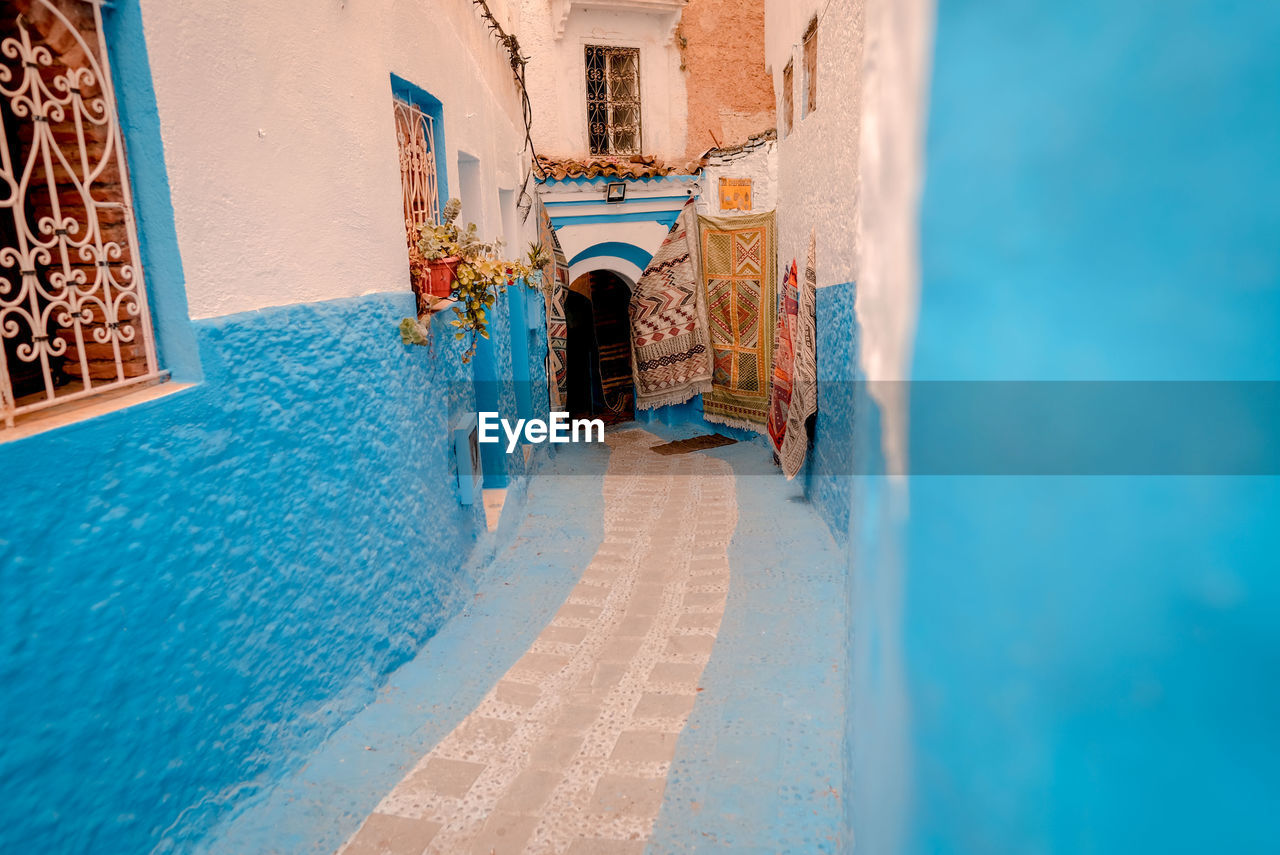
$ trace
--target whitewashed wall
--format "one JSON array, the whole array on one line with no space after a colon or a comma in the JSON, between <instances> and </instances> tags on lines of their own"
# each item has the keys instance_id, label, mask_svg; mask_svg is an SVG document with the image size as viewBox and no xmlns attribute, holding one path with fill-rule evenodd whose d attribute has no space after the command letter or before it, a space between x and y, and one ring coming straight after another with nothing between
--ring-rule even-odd
<instances>
[{"instance_id":1,"label":"whitewashed wall","mask_svg":"<svg viewBox=\"0 0 1280 855\"><path fill-rule=\"evenodd\" d=\"M820 287L856 279L858 253L856 224L861 94L859 70L862 46L861 0L833 0L819 29L817 110L801 119L804 81L801 39L810 20L825 4L823 0L768 0L766 7L766 61L774 78L776 92L781 92L784 68L789 60L794 60L794 116L791 134L783 136L784 121L779 97L779 263L796 259L803 265L811 229L818 227L818 283Z\"/></svg>"},{"instance_id":2,"label":"whitewashed wall","mask_svg":"<svg viewBox=\"0 0 1280 855\"><path fill-rule=\"evenodd\" d=\"M205 2L141 1L192 318L202 318L279 305L407 289L407 269L399 172L391 103L390 74L395 73L443 100L451 193L458 193L457 156L461 150L480 159L484 224L491 235L500 232L499 189L520 187L523 134L517 93L505 55L470 4L446 0L325 0ZM508 1L497 4L498 17L517 21ZM533 233L525 226L519 246Z\"/></svg>"},{"instance_id":3,"label":"whitewashed wall","mask_svg":"<svg viewBox=\"0 0 1280 855\"><path fill-rule=\"evenodd\" d=\"M856 280L858 316L863 330L862 365L871 379L907 377L918 290L917 206L921 183L923 126L931 9L931 0L833 0L824 10L822 0L766 0L766 56L779 92L786 61L794 60L796 118L791 133L779 141L779 257L803 259L811 229L818 229L818 287ZM819 13L817 110L801 118L804 80L801 38L813 15Z\"/></svg>"},{"instance_id":4,"label":"whitewashed wall","mask_svg":"<svg viewBox=\"0 0 1280 855\"><path fill-rule=\"evenodd\" d=\"M794 130L779 142L779 259L804 258L811 228L817 230L818 287L857 281L856 308L862 336L860 355L862 369L870 380L907 379L918 303L918 199L921 188L922 152L933 0L784 0L766 0L766 58L779 93L787 60L794 60ZM801 39L812 16L819 13L817 110L802 118L804 77ZM880 401L885 408L885 446L891 465L901 465L906 425L905 401Z\"/></svg>"},{"instance_id":5,"label":"whitewashed wall","mask_svg":"<svg viewBox=\"0 0 1280 855\"><path fill-rule=\"evenodd\" d=\"M777 192L779 161L777 143L770 141L756 149L725 157L710 157L699 180L702 191L697 203L699 212L705 215L728 216L746 213L759 213L775 209L777 202ZM749 212L737 211L722 212L720 206L720 178L735 179L750 179L752 183L752 207Z\"/></svg>"},{"instance_id":6,"label":"whitewashed wall","mask_svg":"<svg viewBox=\"0 0 1280 855\"><path fill-rule=\"evenodd\" d=\"M520 39L529 58L528 77L531 99L535 109L534 139L541 154L557 157L585 157L588 153L585 75L585 45L592 44L640 48L643 153L679 164L686 150L688 116L687 91L679 53L673 38L674 17L663 7L658 13L621 11L564 4L558 0L524 0Z\"/></svg>"}]
</instances>

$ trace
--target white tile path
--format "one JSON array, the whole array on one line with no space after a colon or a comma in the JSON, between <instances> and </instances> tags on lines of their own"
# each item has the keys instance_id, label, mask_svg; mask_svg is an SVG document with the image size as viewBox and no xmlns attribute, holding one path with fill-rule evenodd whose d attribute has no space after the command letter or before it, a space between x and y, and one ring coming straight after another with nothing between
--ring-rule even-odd
<instances>
[{"instance_id":1,"label":"white tile path","mask_svg":"<svg viewBox=\"0 0 1280 855\"><path fill-rule=\"evenodd\" d=\"M728 463L702 454L661 456L648 449L664 441L639 429L609 435L612 452L603 487L604 538L600 548L552 622L474 710L393 789L340 852L344 855L563 853L570 855L640 855L658 814L676 741L697 699L698 683L719 629L729 582L728 544L738 520L733 475Z\"/></svg>"}]
</instances>

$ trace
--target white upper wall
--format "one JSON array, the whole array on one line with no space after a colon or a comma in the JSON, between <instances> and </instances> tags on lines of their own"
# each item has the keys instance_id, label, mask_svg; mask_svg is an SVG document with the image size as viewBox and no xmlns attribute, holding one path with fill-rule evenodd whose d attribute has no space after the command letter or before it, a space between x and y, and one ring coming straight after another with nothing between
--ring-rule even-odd
<instances>
[{"instance_id":1,"label":"white upper wall","mask_svg":"<svg viewBox=\"0 0 1280 855\"><path fill-rule=\"evenodd\" d=\"M793 119L791 132L785 135L780 96L778 100L779 163L778 218L780 265L796 259L803 268L811 230L819 228L817 266L819 287L856 280L858 265L857 218L859 162L858 142L862 106L860 72L862 44L860 0L832 0L818 32L817 110L807 115L802 114L805 86L802 39L808 24L825 3L814 0L766 0L766 60L774 79L775 91L781 94L784 68L793 60Z\"/></svg>"},{"instance_id":2,"label":"white upper wall","mask_svg":"<svg viewBox=\"0 0 1280 855\"><path fill-rule=\"evenodd\" d=\"M792 132L779 141L779 259L804 261L811 229L817 232L817 271L819 287L848 282L857 283L856 309L861 332L860 366L870 381L908 378L918 301L918 203L922 179L922 153L933 0L781 0L766 0L766 57L779 93L786 62L793 60L795 118ZM819 14L816 111L803 116L804 66L801 40L813 15ZM906 401L880 401L885 410L884 443L890 466L900 471L905 447Z\"/></svg>"},{"instance_id":3,"label":"white upper wall","mask_svg":"<svg viewBox=\"0 0 1280 855\"><path fill-rule=\"evenodd\" d=\"M397 74L443 101L451 195L458 195L458 152L479 158L485 231L496 235L502 228L499 189L518 189L523 178L520 103L506 56L471 4L447 0L360 0L356 2L301 0L206 2L202 0L140 0L191 313L199 319L272 306L408 289L398 156L393 124L390 74ZM517 0L490 0L499 21L518 25Z\"/></svg>"},{"instance_id":4,"label":"white upper wall","mask_svg":"<svg viewBox=\"0 0 1280 855\"><path fill-rule=\"evenodd\" d=\"M792 56L796 56L796 68L801 64L797 54L799 41L811 19L822 12L824 6L840 4L840 0L807 0L765 0L765 59L767 70L774 74L776 87L787 62Z\"/></svg>"},{"instance_id":5,"label":"white upper wall","mask_svg":"<svg viewBox=\"0 0 1280 855\"><path fill-rule=\"evenodd\" d=\"M709 158L700 178L701 192L697 202L699 213L714 216L728 216L766 212L776 208L779 161L777 142L770 141L758 146L727 156L713 156ZM733 180L750 180L752 184L752 207L747 211L721 211L720 182L721 178Z\"/></svg>"},{"instance_id":6,"label":"white upper wall","mask_svg":"<svg viewBox=\"0 0 1280 855\"><path fill-rule=\"evenodd\" d=\"M640 48L642 152L678 164L684 157L687 142L688 106L685 78L673 34L681 4L660 0L597 2L561 0L524 0L520 39L529 60L527 76L534 113L534 140L539 153L555 157L588 157L585 66L585 45L599 45Z\"/></svg>"}]
</instances>

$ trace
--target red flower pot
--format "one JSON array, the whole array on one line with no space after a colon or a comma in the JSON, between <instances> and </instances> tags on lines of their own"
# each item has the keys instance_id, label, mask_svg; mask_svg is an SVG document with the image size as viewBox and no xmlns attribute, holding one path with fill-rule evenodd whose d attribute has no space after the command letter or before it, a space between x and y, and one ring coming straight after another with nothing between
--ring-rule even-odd
<instances>
[{"instance_id":1,"label":"red flower pot","mask_svg":"<svg viewBox=\"0 0 1280 855\"><path fill-rule=\"evenodd\" d=\"M456 270L461 260L458 256L440 259L426 262L425 271L418 283L421 294L441 299L447 299L451 296L452 286L456 276Z\"/></svg>"}]
</instances>

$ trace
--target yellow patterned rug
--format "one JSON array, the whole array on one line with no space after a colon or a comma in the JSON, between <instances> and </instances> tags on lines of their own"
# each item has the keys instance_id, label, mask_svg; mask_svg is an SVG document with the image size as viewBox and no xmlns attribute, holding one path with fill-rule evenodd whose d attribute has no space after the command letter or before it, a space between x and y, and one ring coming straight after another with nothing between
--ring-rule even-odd
<instances>
[{"instance_id":1,"label":"yellow patterned rug","mask_svg":"<svg viewBox=\"0 0 1280 855\"><path fill-rule=\"evenodd\" d=\"M776 318L777 284L775 213L770 213L733 217L700 217L701 235L702 276L708 308L713 358L712 390L703 396L704 414L707 421L766 433Z\"/></svg>"}]
</instances>

